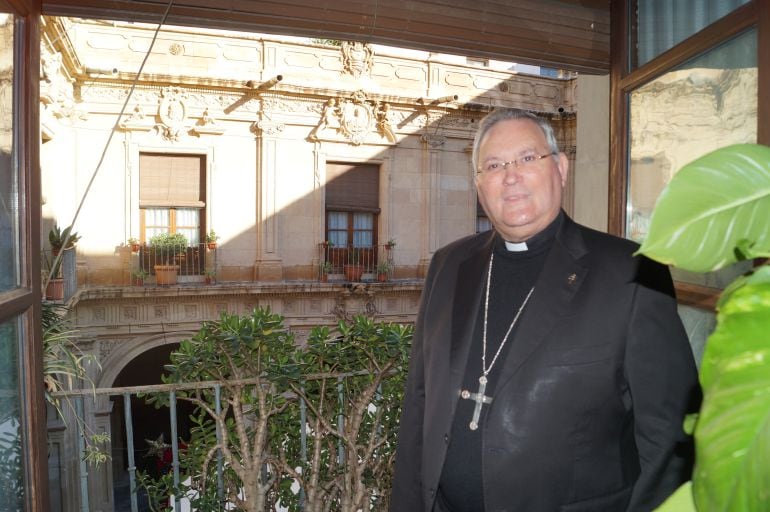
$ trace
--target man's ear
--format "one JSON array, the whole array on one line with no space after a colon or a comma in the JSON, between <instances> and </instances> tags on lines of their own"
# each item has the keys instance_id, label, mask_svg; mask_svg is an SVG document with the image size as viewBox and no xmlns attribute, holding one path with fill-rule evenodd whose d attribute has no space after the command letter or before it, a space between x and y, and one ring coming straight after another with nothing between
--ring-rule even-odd
<instances>
[{"instance_id":1,"label":"man's ear","mask_svg":"<svg viewBox=\"0 0 770 512\"><path fill-rule=\"evenodd\" d=\"M558 155L558 161L557 166L561 177L561 181L562 187L566 186L569 170L569 161L565 153L561 152Z\"/></svg>"}]
</instances>

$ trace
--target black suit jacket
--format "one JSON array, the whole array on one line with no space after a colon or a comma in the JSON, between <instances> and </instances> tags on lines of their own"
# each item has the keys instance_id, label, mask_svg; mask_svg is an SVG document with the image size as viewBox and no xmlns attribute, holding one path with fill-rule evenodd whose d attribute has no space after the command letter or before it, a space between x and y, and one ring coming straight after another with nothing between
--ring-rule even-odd
<instances>
[{"instance_id":1,"label":"black suit jacket","mask_svg":"<svg viewBox=\"0 0 770 512\"><path fill-rule=\"evenodd\" d=\"M482 464L486 512L591 511L651 510L691 476L692 440L681 430L685 413L697 409L700 393L691 349L677 312L669 269L642 257L633 257L637 244L580 226L565 216L505 359L500 362L495 397L483 421ZM495 234L488 232L461 239L436 252L428 272L417 319L400 428L391 505L391 512L440 511L435 499L471 341L484 285L484 277Z\"/></svg>"}]
</instances>

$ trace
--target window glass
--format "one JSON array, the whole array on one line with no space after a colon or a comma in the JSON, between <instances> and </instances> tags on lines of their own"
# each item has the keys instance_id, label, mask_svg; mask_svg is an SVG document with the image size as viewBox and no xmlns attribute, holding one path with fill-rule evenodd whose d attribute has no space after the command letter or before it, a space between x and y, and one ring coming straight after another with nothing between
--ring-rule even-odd
<instances>
[{"instance_id":1,"label":"window glass","mask_svg":"<svg viewBox=\"0 0 770 512\"><path fill-rule=\"evenodd\" d=\"M14 318L0 324L0 510L23 510L23 477L20 412L19 379L19 341L21 334L20 319Z\"/></svg>"},{"instance_id":2,"label":"window glass","mask_svg":"<svg viewBox=\"0 0 770 512\"><path fill-rule=\"evenodd\" d=\"M185 235L192 247L200 242L199 237L200 230L199 228L200 210L193 208L179 208L175 210L176 216L176 232L179 232Z\"/></svg>"},{"instance_id":3,"label":"window glass","mask_svg":"<svg viewBox=\"0 0 770 512\"><path fill-rule=\"evenodd\" d=\"M353 216L353 225L354 229L353 234L353 243L354 247L369 247L373 246L373 236L374 218L373 214L367 213L355 213Z\"/></svg>"},{"instance_id":4,"label":"window glass","mask_svg":"<svg viewBox=\"0 0 770 512\"><path fill-rule=\"evenodd\" d=\"M730 144L756 142L758 93L757 70L757 30L750 30L692 60L633 91L630 96L630 134L627 219L626 232L628 237L641 242L646 235L651 212L662 189L681 167L708 152ZM682 281L722 288L746 268L736 267L715 273L695 275L674 269L675 278Z\"/></svg>"},{"instance_id":5,"label":"window glass","mask_svg":"<svg viewBox=\"0 0 770 512\"><path fill-rule=\"evenodd\" d=\"M638 40L630 40L629 48L637 48L636 60L632 54L631 68L633 69L646 63L707 26L728 14L750 0L631 0L632 11L636 6L636 26L629 30L629 34Z\"/></svg>"},{"instance_id":6,"label":"window glass","mask_svg":"<svg viewBox=\"0 0 770 512\"><path fill-rule=\"evenodd\" d=\"M13 127L14 119L13 99L14 49L13 16L0 12L0 291L8 290L19 286L19 232L18 175L13 162L12 153L14 141Z\"/></svg>"},{"instance_id":7,"label":"window glass","mask_svg":"<svg viewBox=\"0 0 770 512\"><path fill-rule=\"evenodd\" d=\"M328 241L332 243L334 247L343 247L347 246L347 224L348 214L345 212L328 212Z\"/></svg>"}]
</instances>

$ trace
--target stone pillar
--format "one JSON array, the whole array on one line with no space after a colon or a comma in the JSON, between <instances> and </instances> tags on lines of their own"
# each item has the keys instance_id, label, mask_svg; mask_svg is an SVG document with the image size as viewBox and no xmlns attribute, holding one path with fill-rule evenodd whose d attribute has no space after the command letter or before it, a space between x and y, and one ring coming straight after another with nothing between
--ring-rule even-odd
<instances>
[{"instance_id":1,"label":"stone pillar","mask_svg":"<svg viewBox=\"0 0 770 512\"><path fill-rule=\"evenodd\" d=\"M261 119L253 125L252 129L256 135L257 151L257 196L256 215L257 243L256 251L257 257L254 264L254 280L259 281L281 281L283 277L282 262L277 249L278 235L277 231L276 184L278 140L276 136L284 130L284 124L269 119L264 113L260 113Z\"/></svg>"},{"instance_id":2,"label":"stone pillar","mask_svg":"<svg viewBox=\"0 0 770 512\"><path fill-rule=\"evenodd\" d=\"M434 134L424 134L421 138L424 147L422 165L422 175L423 205L422 218L424 219L421 240L421 252L418 264L418 277L425 277L432 255L440 246L440 178L442 149L446 142L446 136Z\"/></svg>"}]
</instances>

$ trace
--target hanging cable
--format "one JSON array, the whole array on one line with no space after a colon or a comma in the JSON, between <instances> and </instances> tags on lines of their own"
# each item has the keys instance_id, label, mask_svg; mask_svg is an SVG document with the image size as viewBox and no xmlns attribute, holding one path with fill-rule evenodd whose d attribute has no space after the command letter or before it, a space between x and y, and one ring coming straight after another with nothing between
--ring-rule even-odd
<instances>
[{"instance_id":1,"label":"hanging cable","mask_svg":"<svg viewBox=\"0 0 770 512\"><path fill-rule=\"evenodd\" d=\"M136 74L132 82L128 93L105 144L98 162L87 185L70 224L71 228L64 240L63 239L62 248L66 247L69 240L74 229L74 225L84 204L93 183L106 157L107 150L116 132L141 75L153 48L160 30L164 26L174 0L169 0L168 4L154 33L151 42ZM44 284L44 289L46 288L53 277L54 272L61 263L64 252L62 249L55 257L51 266L51 269Z\"/></svg>"}]
</instances>

